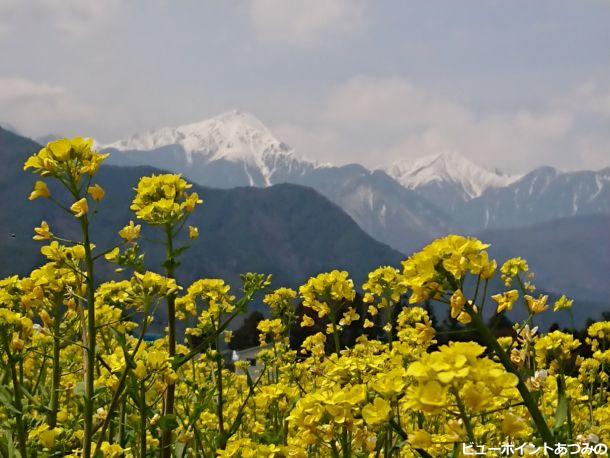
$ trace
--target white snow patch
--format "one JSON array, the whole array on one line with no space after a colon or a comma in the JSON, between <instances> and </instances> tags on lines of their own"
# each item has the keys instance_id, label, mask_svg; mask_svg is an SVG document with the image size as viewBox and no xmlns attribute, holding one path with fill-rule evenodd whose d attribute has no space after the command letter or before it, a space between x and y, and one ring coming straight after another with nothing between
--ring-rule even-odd
<instances>
[{"instance_id":1,"label":"white snow patch","mask_svg":"<svg viewBox=\"0 0 610 458\"><path fill-rule=\"evenodd\" d=\"M271 177L280 164L291 169L296 162L313 167L328 167L330 164L320 164L297 157L293 149L276 138L266 126L255 116L236 110L202 121L177 127L166 127L135 135L127 139L105 145L106 148L113 148L122 152L137 151L148 151L179 144L185 151L187 164L202 160L207 163L220 160L243 164L245 169L251 168L260 172L266 186L271 185ZM250 172L246 170L249 180L254 183Z\"/></svg>"},{"instance_id":2,"label":"white snow patch","mask_svg":"<svg viewBox=\"0 0 610 458\"><path fill-rule=\"evenodd\" d=\"M479 196L487 189L493 187L505 187L518 180L522 176L510 176L492 172L475 164L466 158L454 152L445 152L439 154L426 156L414 161L404 161L398 162L386 169L387 173L403 185L411 189L415 189L421 186L434 182L450 182L460 186L468 198L474 198Z\"/></svg>"}]
</instances>

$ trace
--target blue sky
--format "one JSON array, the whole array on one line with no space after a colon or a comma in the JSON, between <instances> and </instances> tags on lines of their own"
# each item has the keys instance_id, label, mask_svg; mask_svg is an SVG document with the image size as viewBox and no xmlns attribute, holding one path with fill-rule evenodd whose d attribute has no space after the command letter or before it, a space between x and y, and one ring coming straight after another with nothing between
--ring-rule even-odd
<instances>
[{"instance_id":1,"label":"blue sky","mask_svg":"<svg viewBox=\"0 0 610 458\"><path fill-rule=\"evenodd\" d=\"M600 168L610 166L610 2L598 0L404 0L253 0L249 1L143 0L0 0L0 123L6 123L31 136L53 133L90 135L105 143L151 128L193 122L236 108L253 113L302 156L335 163L360 162L372 167L443 151L457 152L487 166L518 173L545 163L565 169Z\"/></svg>"}]
</instances>

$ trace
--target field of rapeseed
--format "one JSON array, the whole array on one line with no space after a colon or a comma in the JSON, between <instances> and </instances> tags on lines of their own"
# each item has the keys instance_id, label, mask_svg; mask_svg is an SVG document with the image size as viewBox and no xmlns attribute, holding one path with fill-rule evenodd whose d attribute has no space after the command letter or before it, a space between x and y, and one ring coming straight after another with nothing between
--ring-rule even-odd
<instances>
[{"instance_id":1,"label":"field of rapeseed","mask_svg":"<svg viewBox=\"0 0 610 458\"><path fill-rule=\"evenodd\" d=\"M610 409L608 402L610 351L610 322L593 323L581 339L560 330L540 335L535 326L537 314L572 307L565 295L555 303L536 293L526 260L517 257L499 265L487 255L488 244L456 235L439 239L405 260L400 268L382 267L370 273L361 289L367 308L353 307L356 289L347 272L334 271L314 277L296 291L288 288L272 289L269 276L245 273L241 290L234 293L222 279L203 279L181 286L174 280L179 257L189 255L176 241L182 230L194 241L199 232L186 221L202 202L179 175L161 175L141 178L131 206L135 218L119 232L123 244L102 252L89 237L94 207L103 204L104 190L95 183L95 175L106 156L93 150L92 141L77 138L54 141L28 159L24 166L40 176L29 199L42 198L72 214L81 228L79 240L68 240L43 221L34 231L47 262L22 279L16 276L0 280L0 346L2 365L0 392L0 452L3 456L40 457L60 456L147 457L458 457L485 453L489 456L550 455L608 456L605 444L610 443ZM263 294L271 318L260 322L259 372L253 374L241 361L230 367L218 349L232 337L228 327L259 294ZM473 330L477 340L437 345L437 333L424 306L431 299L445 304L456 326ZM148 272L138 243L142 224L151 225L167 250L163 273ZM498 337L482 314L485 308L500 316L515 307L524 307L530 313L526 321L516 324L509 335ZM166 308L168 319L165 336L153 342L145 339L149 327L159 309ZM98 265L109 262L130 275L130 279L98 283ZM351 348L341 348L341 334L354 324L367 330ZM298 349L291 349L289 332L294 326L315 328ZM47 181L54 180L66 188L69 202L51 195ZM488 284L495 276L503 280L504 292L488 296ZM187 322L186 337L178 331ZM299 301L306 313L296 313Z\"/></svg>"}]
</instances>

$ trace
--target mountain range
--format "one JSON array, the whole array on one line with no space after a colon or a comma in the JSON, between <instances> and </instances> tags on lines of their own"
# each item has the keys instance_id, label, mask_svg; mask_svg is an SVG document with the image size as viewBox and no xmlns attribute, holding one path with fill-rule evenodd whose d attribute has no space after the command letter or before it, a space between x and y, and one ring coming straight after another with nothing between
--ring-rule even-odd
<instances>
[{"instance_id":1,"label":"mountain range","mask_svg":"<svg viewBox=\"0 0 610 458\"><path fill-rule=\"evenodd\" d=\"M599 171L564 172L548 167L539 168L523 175L507 175L497 171L490 171L455 153L441 153L411 161L404 160L382 169L370 170L358 164L338 166L310 161L300 156L288 145L275 137L263 123L252 115L237 111L232 111L204 121L175 128L164 128L143 133L105 146L108 151L114 152L110 160L117 165L149 165L181 173L195 182L209 186L223 188L238 186L266 187L281 183L291 183L312 187L342 208L368 234L404 253L417 249L432 239L448 232L476 233L482 230L516 228L568 217L610 213L610 167Z\"/></svg>"},{"instance_id":2,"label":"mountain range","mask_svg":"<svg viewBox=\"0 0 610 458\"><path fill-rule=\"evenodd\" d=\"M337 206L310 188L296 185L284 184L263 188L240 187L231 189L216 189L193 184L193 188L205 202L189 219L189 225L198 226L201 236L196 241L180 240L181 244L190 244L192 248L181 258L180 279L185 285L198 278L223 278L235 287L239 287L239 274L247 272L273 273L275 286L298 286L315 274L335 268L348 270L357 285L364 281L368 272L379 265L397 265L404 255L373 239ZM27 198L37 177L22 170L25 159L41 147L37 143L0 128L0 196L0 256L0 279L12 274L26 275L43 261L39 251L42 243L32 241L33 229L43 220L47 221L54 233L77 240L80 233L76 220L44 199L28 202ZM119 242L117 231L135 217L129 209L135 187L140 177L163 171L150 167L120 167L103 165L95 179L106 191L106 197L92 216L93 240L100 249L106 249ZM164 253L158 244L144 242L147 268L160 271ZM159 236L143 227L143 240L154 239ZM61 192L49 179L52 195L61 200ZM113 267L107 264L102 277L113 278Z\"/></svg>"},{"instance_id":3,"label":"mountain range","mask_svg":"<svg viewBox=\"0 0 610 458\"><path fill-rule=\"evenodd\" d=\"M289 183L311 187L342 208L371 236L403 252L408 252L427 242L431 235L436 236L448 230L448 216L414 191L401 185L381 170L371 171L357 164L338 166L318 163L301 158L288 146L279 140L254 116L238 111L233 111L205 121L176 128L164 128L145 133L105 146L105 150L112 152L110 163L121 166L148 165L180 173L197 183L218 188L229 188L237 186L251 186L264 187L276 184Z\"/></svg>"},{"instance_id":4,"label":"mountain range","mask_svg":"<svg viewBox=\"0 0 610 458\"><path fill-rule=\"evenodd\" d=\"M576 315L580 321L609 309L610 235L608 171L562 172L546 167L517 177L487 170L454 154L442 154L373 171L357 164L337 166L303 159L251 115L233 111L204 122L149 132L102 147L113 154L98 176L108 195L98 217L100 246L109 246L116 238L116 232L131 216L127 210L133 187L140 176L165 170L182 173L192 181L206 202L195 222L203 234L184 261L184 283L201 276L223 277L236 285L240 272L251 271L274 273L277 285L297 286L311 275L336 267L348 269L358 284L369 270L379 265L393 265L434 238L452 232L473 235L492 243L492 254L500 260L519 255L529 260L541 289L556 294L566 293L585 304L591 314ZM74 221L57 215L39 202L27 203L24 199L32 187L33 177L20 171L24 158L39 147L38 143L0 129L0 193L17 197L0 201L0 228L6 235L0 241L0 256L13 261L0 266L0 274L25 273L39 262L38 245L30 240L31 228L43 219L69 235ZM146 256L152 268L161 264L162 253L151 245Z\"/></svg>"},{"instance_id":5,"label":"mountain range","mask_svg":"<svg viewBox=\"0 0 610 458\"><path fill-rule=\"evenodd\" d=\"M402 185L419 193L438 206L448 211L456 210L464 203L479 197L488 189L505 187L518 180L521 176L513 176L505 175L497 171L489 171L475 164L459 154L450 152L445 152L434 155L426 156L414 161L405 160L399 161L386 168L387 173L395 179Z\"/></svg>"}]
</instances>

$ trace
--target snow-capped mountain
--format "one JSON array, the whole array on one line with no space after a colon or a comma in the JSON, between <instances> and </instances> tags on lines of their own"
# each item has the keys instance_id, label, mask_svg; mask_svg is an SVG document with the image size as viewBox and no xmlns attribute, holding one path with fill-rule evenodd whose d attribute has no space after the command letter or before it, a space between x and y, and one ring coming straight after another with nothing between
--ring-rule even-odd
<instances>
[{"instance_id":1,"label":"snow-capped mountain","mask_svg":"<svg viewBox=\"0 0 610 458\"><path fill-rule=\"evenodd\" d=\"M142 162L182 173L194 180L216 187L230 187L238 185L267 186L282 180L285 175L301 174L320 165L295 156L294 151L284 143L277 139L263 123L252 115L238 111L232 111L210 119L178 127L167 127L135 135L128 139L106 145L106 149L117 151L124 154L115 154L112 159L116 163L124 163Z\"/></svg>"},{"instance_id":2,"label":"snow-capped mountain","mask_svg":"<svg viewBox=\"0 0 610 458\"><path fill-rule=\"evenodd\" d=\"M452 182L460 186L468 199L480 196L489 187L504 187L517 180L520 176L510 176L490 171L472 162L460 154L452 152L444 152L438 154L425 156L414 161L401 161L396 163L388 169L388 173L403 185L412 189L422 187L434 182Z\"/></svg>"},{"instance_id":3,"label":"snow-capped mountain","mask_svg":"<svg viewBox=\"0 0 610 458\"><path fill-rule=\"evenodd\" d=\"M490 171L472 162L463 156L453 152L445 152L437 154L426 156L413 161L403 160L396 163L386 169L387 173L404 186L426 196L431 201L450 211L460 204L482 195L487 189L505 187L518 180L520 176L510 176Z\"/></svg>"},{"instance_id":4,"label":"snow-capped mountain","mask_svg":"<svg viewBox=\"0 0 610 458\"><path fill-rule=\"evenodd\" d=\"M239 111L233 111L210 119L180 127L158 129L107 145L104 149L113 152L108 161L117 165L148 165L179 173L200 184L220 188L229 188L239 186L254 186L263 187L283 183L291 183L312 187L343 209L370 235L404 252L420 246L428 240L429 234L438 235L448 228L446 215L413 191L402 186L382 171L373 172L357 164L336 167L307 160L298 156L293 149L275 137L263 123L253 116Z\"/></svg>"},{"instance_id":5,"label":"snow-capped mountain","mask_svg":"<svg viewBox=\"0 0 610 458\"><path fill-rule=\"evenodd\" d=\"M475 233L483 229L516 227L573 216L601 213L610 215L610 169L594 172L561 172L548 167L537 169L523 176L509 176L488 170L455 153L443 153L410 161L403 161L383 170L371 171L358 164L335 166L313 162L302 158L290 147L279 139L256 117L239 111L233 111L207 120L178 127L154 130L108 145L105 149L113 153L108 161L117 165L147 165L178 173L202 185L219 188L246 186L265 187L282 183L291 183L311 187L343 209L371 236L403 252L419 248L431 239L451 231Z\"/></svg>"}]
</instances>

